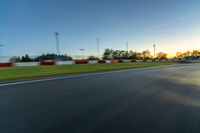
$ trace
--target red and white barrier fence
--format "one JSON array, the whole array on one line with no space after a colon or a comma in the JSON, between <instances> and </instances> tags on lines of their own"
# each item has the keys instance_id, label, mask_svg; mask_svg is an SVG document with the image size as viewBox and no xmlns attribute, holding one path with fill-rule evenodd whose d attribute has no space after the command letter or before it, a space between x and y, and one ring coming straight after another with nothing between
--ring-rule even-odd
<instances>
[{"instance_id":1,"label":"red and white barrier fence","mask_svg":"<svg viewBox=\"0 0 200 133\"><path fill-rule=\"evenodd\" d=\"M146 62L152 62L152 60L146 60Z\"/></svg>"},{"instance_id":2,"label":"red and white barrier fence","mask_svg":"<svg viewBox=\"0 0 200 133\"><path fill-rule=\"evenodd\" d=\"M0 63L0 67L5 67L20 66L44 66L59 65L63 65L78 64L97 64L112 63L123 63L138 62L152 62L152 60L145 60L147 61L139 60L134 60L136 61L130 60L79 60L65 61L61 61L45 60L47 61L35 62L25 62L9 63L11 62ZM155 62L162 61L168 61L166 60L157 60L156 58Z\"/></svg>"},{"instance_id":3,"label":"red and white barrier fence","mask_svg":"<svg viewBox=\"0 0 200 133\"><path fill-rule=\"evenodd\" d=\"M74 60L75 64L88 64L88 60L75 60L75 62Z\"/></svg>"},{"instance_id":4,"label":"red and white barrier fence","mask_svg":"<svg viewBox=\"0 0 200 133\"><path fill-rule=\"evenodd\" d=\"M128 63L132 62L132 60L123 60L123 63Z\"/></svg>"},{"instance_id":5,"label":"red and white barrier fence","mask_svg":"<svg viewBox=\"0 0 200 133\"><path fill-rule=\"evenodd\" d=\"M56 61L56 65L67 65L74 64L74 61Z\"/></svg>"},{"instance_id":6,"label":"red and white barrier fence","mask_svg":"<svg viewBox=\"0 0 200 133\"><path fill-rule=\"evenodd\" d=\"M12 67L13 65L13 63L7 62L9 63L6 62L4 63L0 63L0 67Z\"/></svg>"},{"instance_id":7,"label":"red and white barrier fence","mask_svg":"<svg viewBox=\"0 0 200 133\"><path fill-rule=\"evenodd\" d=\"M51 61L42 61L40 62L40 66L52 65L56 65L56 62L54 61L49 60Z\"/></svg>"},{"instance_id":8,"label":"red and white barrier fence","mask_svg":"<svg viewBox=\"0 0 200 133\"><path fill-rule=\"evenodd\" d=\"M40 65L39 62L19 62L15 63L15 66L36 66Z\"/></svg>"},{"instance_id":9,"label":"red and white barrier fence","mask_svg":"<svg viewBox=\"0 0 200 133\"><path fill-rule=\"evenodd\" d=\"M107 62L104 60L98 60L98 64L105 64Z\"/></svg>"},{"instance_id":10,"label":"red and white barrier fence","mask_svg":"<svg viewBox=\"0 0 200 133\"><path fill-rule=\"evenodd\" d=\"M143 62L143 60L136 60L136 62Z\"/></svg>"},{"instance_id":11,"label":"red and white barrier fence","mask_svg":"<svg viewBox=\"0 0 200 133\"><path fill-rule=\"evenodd\" d=\"M111 63L111 60L107 60L104 62L108 63Z\"/></svg>"},{"instance_id":12,"label":"red and white barrier fence","mask_svg":"<svg viewBox=\"0 0 200 133\"><path fill-rule=\"evenodd\" d=\"M88 64L98 64L98 60L90 60L89 59Z\"/></svg>"}]
</instances>

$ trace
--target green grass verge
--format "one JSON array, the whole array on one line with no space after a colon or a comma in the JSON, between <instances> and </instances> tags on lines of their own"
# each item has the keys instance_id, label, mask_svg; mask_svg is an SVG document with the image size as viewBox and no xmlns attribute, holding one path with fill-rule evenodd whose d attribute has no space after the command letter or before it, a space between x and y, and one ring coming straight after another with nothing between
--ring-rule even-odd
<instances>
[{"instance_id":1,"label":"green grass verge","mask_svg":"<svg viewBox=\"0 0 200 133\"><path fill-rule=\"evenodd\" d=\"M108 64L97 64L77 65L70 65L50 66L43 66L23 67L18 67L4 68L0 68L0 81L6 81L22 79L27 79L36 78L53 76L64 75L74 74L87 73L99 72L108 71L118 70L127 69L141 68L159 66L177 64L174 62L135 62L133 63L128 63Z\"/></svg>"}]
</instances>

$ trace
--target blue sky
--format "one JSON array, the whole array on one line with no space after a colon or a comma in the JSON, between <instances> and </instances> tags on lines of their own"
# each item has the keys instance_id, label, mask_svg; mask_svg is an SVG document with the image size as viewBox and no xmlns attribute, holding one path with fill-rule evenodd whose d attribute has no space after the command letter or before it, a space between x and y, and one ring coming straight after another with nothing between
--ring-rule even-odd
<instances>
[{"instance_id":1,"label":"blue sky","mask_svg":"<svg viewBox=\"0 0 200 133\"><path fill-rule=\"evenodd\" d=\"M100 38L100 43L101 53L106 48L125 50L125 45L126 39L129 43L129 49L136 51L140 51L148 49L152 51L153 44L157 44L157 51L162 51L173 55L176 51L200 49L200 0L0 0L0 44L6 45L1 49L3 55L23 55L27 53L31 55L37 55L43 53L52 52L56 52L54 31L60 32L60 42L61 52L71 55L76 55L80 54L79 48L84 48L85 50L84 54L91 55L97 55L96 38Z\"/></svg>"}]
</instances>

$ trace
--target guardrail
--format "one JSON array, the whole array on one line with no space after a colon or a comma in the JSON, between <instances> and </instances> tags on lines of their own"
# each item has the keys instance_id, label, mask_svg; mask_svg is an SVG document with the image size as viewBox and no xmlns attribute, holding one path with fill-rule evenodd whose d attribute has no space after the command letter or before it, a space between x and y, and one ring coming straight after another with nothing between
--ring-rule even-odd
<instances>
[{"instance_id":1,"label":"guardrail","mask_svg":"<svg viewBox=\"0 0 200 133\"><path fill-rule=\"evenodd\" d=\"M0 67L4 67L21 66L40 66L57 65L62 65L79 64L96 64L113 63L122 63L139 62L153 62L166 61L168 60L161 60L155 59L157 60L152 61L154 60L80 60L64 61L57 61L49 60L38 62L19 62L15 63L7 62L0 63ZM175 61L177 60L172 60Z\"/></svg>"}]
</instances>

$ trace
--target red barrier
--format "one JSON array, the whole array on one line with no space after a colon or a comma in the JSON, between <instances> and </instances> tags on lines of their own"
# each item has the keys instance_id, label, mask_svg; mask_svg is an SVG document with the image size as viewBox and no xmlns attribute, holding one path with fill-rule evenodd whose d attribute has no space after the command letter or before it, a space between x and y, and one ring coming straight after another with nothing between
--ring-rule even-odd
<instances>
[{"instance_id":1,"label":"red barrier","mask_svg":"<svg viewBox=\"0 0 200 133\"><path fill-rule=\"evenodd\" d=\"M88 64L88 61L86 60L75 60L75 64Z\"/></svg>"},{"instance_id":2,"label":"red barrier","mask_svg":"<svg viewBox=\"0 0 200 133\"><path fill-rule=\"evenodd\" d=\"M104 60L99 60L98 62L99 64L103 64L107 62Z\"/></svg>"},{"instance_id":3,"label":"red barrier","mask_svg":"<svg viewBox=\"0 0 200 133\"><path fill-rule=\"evenodd\" d=\"M55 62L53 61L41 61L40 64L40 65L44 66L42 65L55 65Z\"/></svg>"},{"instance_id":4,"label":"red barrier","mask_svg":"<svg viewBox=\"0 0 200 133\"><path fill-rule=\"evenodd\" d=\"M123 60L118 60L118 63L123 63Z\"/></svg>"},{"instance_id":5,"label":"red barrier","mask_svg":"<svg viewBox=\"0 0 200 133\"><path fill-rule=\"evenodd\" d=\"M12 63L0 63L0 67L12 67Z\"/></svg>"},{"instance_id":6,"label":"red barrier","mask_svg":"<svg viewBox=\"0 0 200 133\"><path fill-rule=\"evenodd\" d=\"M111 60L111 63L118 63L118 60Z\"/></svg>"}]
</instances>

